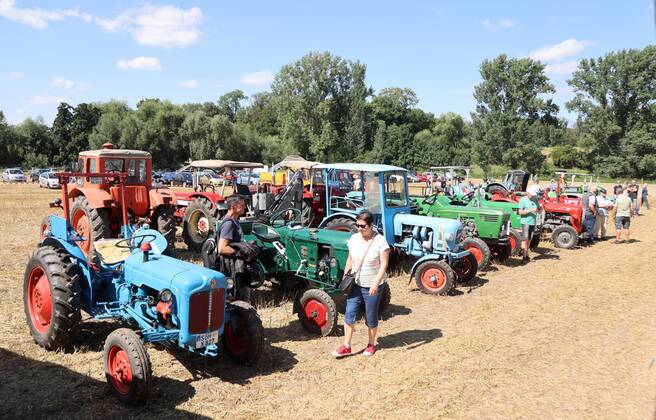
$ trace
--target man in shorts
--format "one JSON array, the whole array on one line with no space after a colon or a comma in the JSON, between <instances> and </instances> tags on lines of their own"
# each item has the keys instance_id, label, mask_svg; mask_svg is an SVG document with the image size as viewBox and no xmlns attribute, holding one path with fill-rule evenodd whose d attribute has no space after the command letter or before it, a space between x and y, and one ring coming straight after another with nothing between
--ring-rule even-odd
<instances>
[{"instance_id":1,"label":"man in shorts","mask_svg":"<svg viewBox=\"0 0 656 420\"><path fill-rule=\"evenodd\" d=\"M632 203L627 190L624 190L623 193L617 196L615 204L616 210L615 224L616 232L616 239L614 243L628 242L630 239L630 231L629 231L632 213Z\"/></svg>"},{"instance_id":2,"label":"man in shorts","mask_svg":"<svg viewBox=\"0 0 656 420\"><path fill-rule=\"evenodd\" d=\"M529 256L529 250L530 244L535 228L537 221L537 210L538 212L537 196L538 190L536 186L532 186L527 189L526 195L521 198L519 202L518 212L521 217L520 220L522 228L521 235L521 246L523 258L522 263L528 263L530 259Z\"/></svg>"}]
</instances>

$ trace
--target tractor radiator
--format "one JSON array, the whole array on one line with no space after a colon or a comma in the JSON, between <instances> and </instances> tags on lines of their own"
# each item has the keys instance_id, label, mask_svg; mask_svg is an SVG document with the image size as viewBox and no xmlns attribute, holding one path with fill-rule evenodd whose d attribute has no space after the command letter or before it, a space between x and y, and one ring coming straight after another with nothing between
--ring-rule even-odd
<instances>
[{"instance_id":1,"label":"tractor radiator","mask_svg":"<svg viewBox=\"0 0 656 420\"><path fill-rule=\"evenodd\" d=\"M223 323L225 306L225 289L219 288L208 291L199 292L192 295L189 304L189 332L192 334L199 334L218 330Z\"/></svg>"}]
</instances>

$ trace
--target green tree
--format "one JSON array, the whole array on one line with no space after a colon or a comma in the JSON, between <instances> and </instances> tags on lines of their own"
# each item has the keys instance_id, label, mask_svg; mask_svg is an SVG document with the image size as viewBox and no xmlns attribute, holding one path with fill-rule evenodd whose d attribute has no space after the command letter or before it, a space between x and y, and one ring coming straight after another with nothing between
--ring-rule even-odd
<instances>
[{"instance_id":1,"label":"green tree","mask_svg":"<svg viewBox=\"0 0 656 420\"><path fill-rule=\"evenodd\" d=\"M118 145L120 140L122 145L126 144L121 139L121 122L125 116L132 112L124 101L112 100L110 102L98 104L101 114L97 124L94 127L92 132L89 137L89 147L92 149L99 149L103 143L110 142Z\"/></svg>"},{"instance_id":2,"label":"green tree","mask_svg":"<svg viewBox=\"0 0 656 420\"><path fill-rule=\"evenodd\" d=\"M218 101L218 111L224 115L228 118L230 122L234 123L236 119L238 113L242 107L242 102L247 99L242 90L234 90L221 96Z\"/></svg>"},{"instance_id":3,"label":"green tree","mask_svg":"<svg viewBox=\"0 0 656 420\"><path fill-rule=\"evenodd\" d=\"M539 171L544 164L545 158L540 151L541 146L560 142L563 129L556 116L558 108L551 99L544 99L545 95L556 92L544 71L545 65L528 58L509 58L503 54L492 60L486 60L481 64L480 73L483 81L475 87L476 110L472 115L472 144L475 161L487 172L491 164L501 163L514 168L520 168L535 172Z\"/></svg>"}]
</instances>

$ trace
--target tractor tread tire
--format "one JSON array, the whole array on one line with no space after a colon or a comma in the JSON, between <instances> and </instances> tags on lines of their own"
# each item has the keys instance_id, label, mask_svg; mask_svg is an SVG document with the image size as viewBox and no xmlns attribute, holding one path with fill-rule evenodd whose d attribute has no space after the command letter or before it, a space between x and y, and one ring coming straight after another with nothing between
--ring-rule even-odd
<instances>
[{"instance_id":1,"label":"tractor tread tire","mask_svg":"<svg viewBox=\"0 0 656 420\"><path fill-rule=\"evenodd\" d=\"M482 255L482 261L478 263L478 270L483 270L487 269L490 265L491 253L489 246L481 239L477 237L469 237L462 241L462 245L466 250L468 245L475 247L481 251Z\"/></svg>"},{"instance_id":2,"label":"tractor tread tire","mask_svg":"<svg viewBox=\"0 0 656 420\"><path fill-rule=\"evenodd\" d=\"M111 332L105 341L103 352L103 358L105 369L106 380L113 395L122 402L129 405L139 405L144 403L148 397L152 386L152 366L145 346L140 338L133 330L126 328L120 328ZM127 395L120 393L112 386L108 366L108 355L110 348L115 345L126 351L130 362L132 373L132 387Z\"/></svg>"},{"instance_id":3,"label":"tractor tread tire","mask_svg":"<svg viewBox=\"0 0 656 420\"><path fill-rule=\"evenodd\" d=\"M422 263L415 269L414 276L417 287L424 293L432 295L446 295L453 289L455 282L455 274L451 267L444 261L440 260L429 260ZM426 287L423 283L421 278L424 270L431 267L438 267L445 274L445 284L442 288L434 290Z\"/></svg>"},{"instance_id":4,"label":"tractor tread tire","mask_svg":"<svg viewBox=\"0 0 656 420\"><path fill-rule=\"evenodd\" d=\"M93 242L100 239L112 237L107 209L101 208L91 208L87 198L83 196L79 196L74 199L70 212L70 219L72 222L76 210L81 209L86 215L89 220L92 230L90 251L93 251Z\"/></svg>"},{"instance_id":5,"label":"tractor tread tire","mask_svg":"<svg viewBox=\"0 0 656 420\"><path fill-rule=\"evenodd\" d=\"M81 291L80 282L82 274L76 264L72 262L70 256L66 251L49 246L43 246L35 250L29 258L24 277L24 309L31 335L36 343L48 350L55 350L68 346L77 335L81 318ZM52 316L50 326L46 332L42 334L36 330L32 324L28 302L28 289L29 277L32 270L37 265L41 266L49 281L51 289L52 305Z\"/></svg>"},{"instance_id":6,"label":"tractor tread tire","mask_svg":"<svg viewBox=\"0 0 656 420\"><path fill-rule=\"evenodd\" d=\"M552 233L552 240L554 244L557 248L571 249L578 244L578 234L572 226L568 225L562 225L554 229ZM561 233L567 233L571 236L569 241L565 241L560 238Z\"/></svg>"},{"instance_id":7,"label":"tractor tread tire","mask_svg":"<svg viewBox=\"0 0 656 420\"><path fill-rule=\"evenodd\" d=\"M226 311L230 310L239 317L241 317L245 320L247 332L249 339L250 345L247 351L242 354L234 354L226 343L225 334L222 334L221 338L224 351L235 362L245 366L250 366L256 364L263 352L264 342L264 330L261 319L255 308L247 302L236 300L227 305ZM224 331L227 323L224 326Z\"/></svg>"},{"instance_id":8,"label":"tractor tread tire","mask_svg":"<svg viewBox=\"0 0 656 420\"><path fill-rule=\"evenodd\" d=\"M157 230L167 239L168 245L166 252L170 253L175 249L176 226L173 206L161 205L156 208L153 214L153 220L156 224Z\"/></svg>"},{"instance_id":9,"label":"tractor tread tire","mask_svg":"<svg viewBox=\"0 0 656 420\"><path fill-rule=\"evenodd\" d=\"M476 276L478 269L478 263L476 260L475 256L470 253L462 259L454 262L452 269L454 272L456 279L459 283L466 283L472 280ZM468 259L470 270L465 270L467 266L464 265L464 258Z\"/></svg>"},{"instance_id":10,"label":"tractor tread tire","mask_svg":"<svg viewBox=\"0 0 656 420\"><path fill-rule=\"evenodd\" d=\"M320 289L306 289L299 298L299 307L298 314L299 320L303 329L310 333L319 334L323 336L327 336L333 333L337 325L338 313L334 299L326 292ZM327 311L326 316L326 323L323 327L319 327L313 324L305 315L304 304L311 299L317 300L325 306Z\"/></svg>"},{"instance_id":11,"label":"tractor tread tire","mask_svg":"<svg viewBox=\"0 0 656 420\"><path fill-rule=\"evenodd\" d=\"M357 229L355 220L350 218L344 217L338 217L325 224L324 228L330 230L342 231L346 231L354 233L357 233Z\"/></svg>"},{"instance_id":12,"label":"tractor tread tire","mask_svg":"<svg viewBox=\"0 0 656 420\"><path fill-rule=\"evenodd\" d=\"M511 229L510 232L509 237L512 237L514 240L516 245L514 249L512 249L511 254L512 255L518 255L520 254L521 246L521 236L520 232L514 229Z\"/></svg>"},{"instance_id":13,"label":"tractor tread tire","mask_svg":"<svg viewBox=\"0 0 656 420\"><path fill-rule=\"evenodd\" d=\"M200 252L206 239L194 238L190 233L189 219L194 211L199 210L204 214L208 222L208 233L207 237L210 237L216 228L216 222L220 219L218 207L212 204L211 201L203 197L197 197L190 202L184 213L183 222L182 236L185 243L189 249L195 252Z\"/></svg>"}]
</instances>

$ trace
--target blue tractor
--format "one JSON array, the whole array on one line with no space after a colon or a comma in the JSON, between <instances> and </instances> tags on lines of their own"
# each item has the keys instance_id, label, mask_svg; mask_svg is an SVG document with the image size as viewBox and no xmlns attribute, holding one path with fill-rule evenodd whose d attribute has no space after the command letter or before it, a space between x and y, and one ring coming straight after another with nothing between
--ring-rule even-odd
<instances>
[{"instance_id":1,"label":"blue tractor","mask_svg":"<svg viewBox=\"0 0 656 420\"><path fill-rule=\"evenodd\" d=\"M459 220L430 217L411 214L407 177L408 173L407 169L389 165L340 163L336 164L321 164L314 167L323 171L326 199L325 219L320 223L319 228L356 232L355 219L362 210L366 209L372 212L377 229L385 238L397 255L410 257L416 259L410 273L420 290L428 294L445 295L453 287L456 280L465 282L473 278L476 274L478 267L475 257L461 246L463 227Z\"/></svg>"},{"instance_id":2,"label":"blue tractor","mask_svg":"<svg viewBox=\"0 0 656 420\"><path fill-rule=\"evenodd\" d=\"M84 239L71 228L66 187L70 177L101 177L116 185L122 198L126 173L59 173L64 201L57 199L50 206L63 208L66 218L49 215L39 245L29 258L24 277L24 308L31 335L37 344L49 350L63 348L74 342L78 334L82 310L97 319L115 318L131 328L117 328L106 338L103 355L106 378L112 392L121 402L138 405L146 400L152 383L152 370L145 343L164 343L208 357L218 357L220 343L224 352L237 362L248 365L253 364L259 359L263 348L263 327L257 312L248 303L234 300L232 281L219 272L163 255L168 244L166 238L145 224L137 228L129 223L124 199L122 203L123 222L121 238L96 240L87 258L80 248Z\"/></svg>"}]
</instances>

